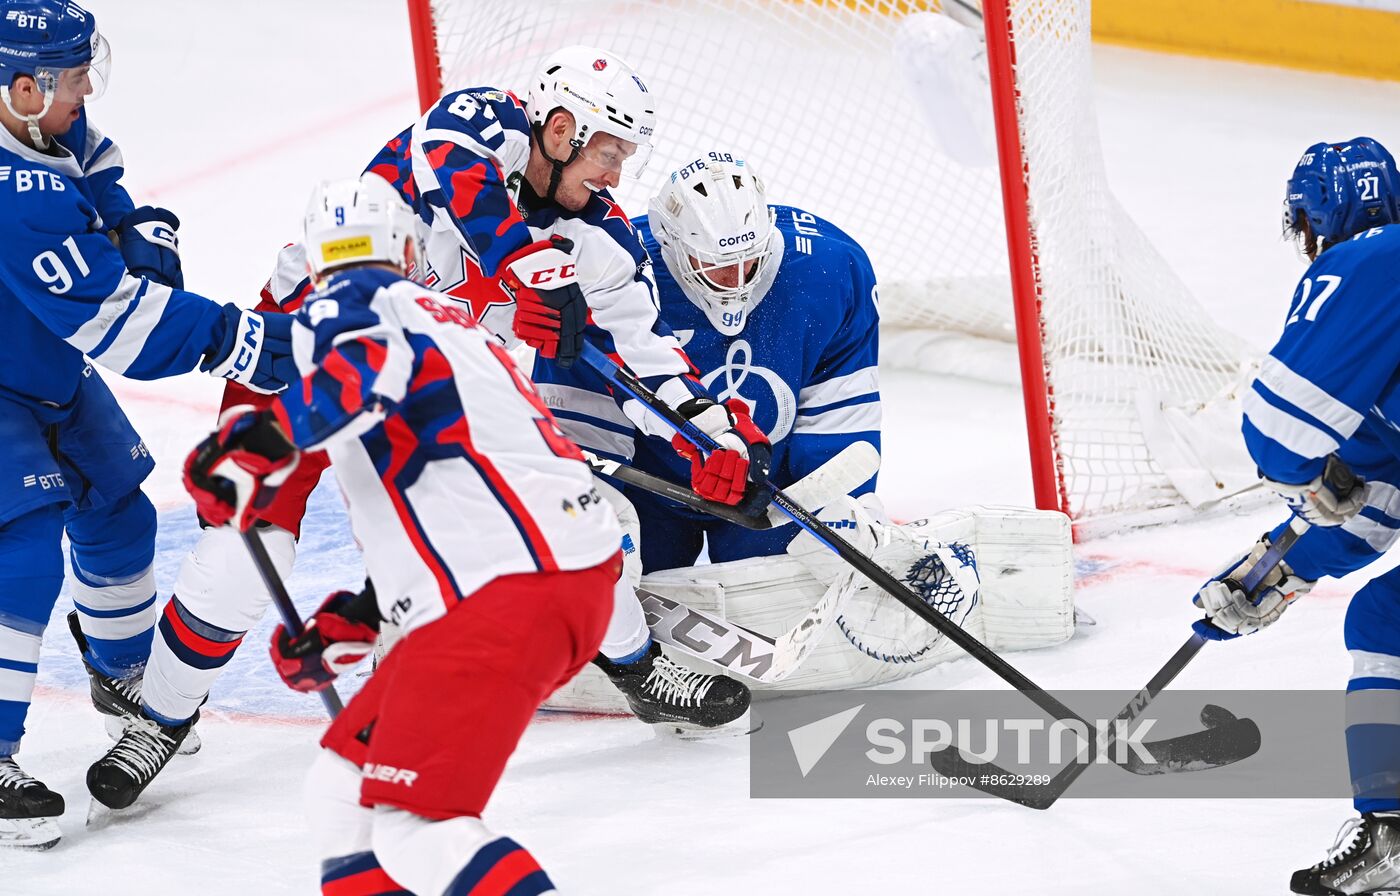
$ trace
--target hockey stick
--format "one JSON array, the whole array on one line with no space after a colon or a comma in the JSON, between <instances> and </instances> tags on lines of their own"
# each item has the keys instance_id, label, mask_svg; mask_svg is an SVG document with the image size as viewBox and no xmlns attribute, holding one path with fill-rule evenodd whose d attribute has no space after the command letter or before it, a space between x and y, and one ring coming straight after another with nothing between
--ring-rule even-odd
<instances>
[{"instance_id":1,"label":"hockey stick","mask_svg":"<svg viewBox=\"0 0 1400 896\"><path fill-rule=\"evenodd\" d=\"M241 533L245 545L280 615L287 630L293 638L301 636L305 631L302 620L255 527L251 527ZM344 707L333 686L328 686L318 692L330 717L334 719Z\"/></svg>"},{"instance_id":2,"label":"hockey stick","mask_svg":"<svg viewBox=\"0 0 1400 896\"><path fill-rule=\"evenodd\" d=\"M823 507L832 501L846 495L872 477L878 469L879 453L870 442L861 441L849 445L812 472L785 490L793 500L805 506ZM754 517L717 502L707 501L685 486L636 469L620 462L598 457L590 452L584 451L585 460L596 473L612 477L646 491L674 500L683 505L750 529L761 530L789 524L793 522L775 508L769 510L766 517Z\"/></svg>"},{"instance_id":3,"label":"hockey stick","mask_svg":"<svg viewBox=\"0 0 1400 896\"><path fill-rule=\"evenodd\" d=\"M585 460L595 474L608 476L654 494L670 499L691 509L699 511L748 529L760 530L771 528L772 524L767 517L756 517L745 514L730 506L706 500L690 489L666 479L636 469L620 462L598 457L591 452L583 451Z\"/></svg>"},{"instance_id":4,"label":"hockey stick","mask_svg":"<svg viewBox=\"0 0 1400 896\"><path fill-rule=\"evenodd\" d=\"M1056 719L1076 721L1089 731L1091 726L1051 694L1041 688L986 646L922 600L889 573L835 533L809 512L795 503L780 489L773 488L772 496L774 505L867 578L949 639ZM616 386L641 403L702 450L711 451L719 447L715 441L659 399L631 373L621 368L595 346L584 342L582 359ZM1219 749L1216 743L1217 728L1173 739L1178 756L1197 756L1191 770L1225 764L1252 754L1253 750L1240 755ZM1135 773L1158 773L1141 769L1143 763L1134 755L1122 767ZM1144 745L1156 749L1155 741ZM1226 725L1236 721L1232 715Z\"/></svg>"},{"instance_id":5,"label":"hockey stick","mask_svg":"<svg viewBox=\"0 0 1400 896\"><path fill-rule=\"evenodd\" d=\"M1209 705L1202 710L1201 720L1210 727L1207 731L1151 744L1148 749L1158 760L1158 773L1195 770L1212 766L1200 764L1193 754L1208 745L1207 751L1233 755L1246 749L1251 756L1260 746L1259 730L1253 721L1237 719L1221 707ZM961 779L981 791L1034 809L1045 809L1052 805L1087 768L1088 762L1073 761L1044 785L997 786L998 774L1006 774L992 763L970 763L957 747L951 747L929 755L931 764L944 776L963 775ZM1209 639L1194 631L1191 636L1115 718L1115 723L1101 730L1099 736L1099 755L1106 755L1120 730L1136 719L1196 655ZM1296 515L1288 527L1239 584L1252 599L1262 582L1274 569L1309 525ZM1182 749L1179 742L1186 738L1195 738L1189 749ZM1000 779L1015 780L1019 775Z\"/></svg>"}]
</instances>

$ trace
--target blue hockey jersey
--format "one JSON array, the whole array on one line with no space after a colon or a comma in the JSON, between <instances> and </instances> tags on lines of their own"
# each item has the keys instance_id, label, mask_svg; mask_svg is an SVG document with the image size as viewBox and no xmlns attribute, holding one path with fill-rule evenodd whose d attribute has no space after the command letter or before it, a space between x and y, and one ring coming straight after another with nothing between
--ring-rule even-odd
<instances>
[{"instance_id":1,"label":"blue hockey jersey","mask_svg":"<svg viewBox=\"0 0 1400 896\"><path fill-rule=\"evenodd\" d=\"M782 243L776 279L756 305L751 299L748 323L737 336L725 336L712 327L701 308L691 302L664 263L654 266L661 318L682 343L704 384L721 402L738 396L750 406L754 420L769 436L774 448L772 477L781 487L798 480L855 441L864 440L880 446L881 410L878 383L878 301L875 276L866 254L855 240L827 221L797 208L773 206ZM628 417L620 411L601 378L580 364L565 372L550 363L537 361L534 374L541 392L568 434L585 447L678 482L689 481L689 467L664 439L638 439ZM644 217L635 221L651 258L661 258L660 250ZM874 491L874 476L853 494Z\"/></svg>"},{"instance_id":2,"label":"blue hockey jersey","mask_svg":"<svg viewBox=\"0 0 1400 896\"><path fill-rule=\"evenodd\" d=\"M1400 277L1400 224L1368 230L1323 252L1308 269L1294 293L1283 333L1262 364L1261 371L1245 398L1243 432L1247 446L1263 477L1290 484L1306 483L1321 474L1327 456L1335 452L1368 481L1368 503L1356 517L1336 529L1313 529L1303 536L1287 559L1296 572L1307 578L1344 574L1367 564L1393 543L1400 528L1400 418Z\"/></svg>"},{"instance_id":3,"label":"blue hockey jersey","mask_svg":"<svg viewBox=\"0 0 1400 896\"><path fill-rule=\"evenodd\" d=\"M0 128L0 275L0 329L5 335L8 363L0 365L0 389L15 399L63 406L73 398L88 357L103 366L136 379L152 379L194 370L205 352L218 345L226 324L220 306L200 296L131 276L107 232L132 209L132 202L119 181L124 168L118 148L91 126L83 109L69 132L55 140L56 156L38 151Z\"/></svg>"}]
</instances>

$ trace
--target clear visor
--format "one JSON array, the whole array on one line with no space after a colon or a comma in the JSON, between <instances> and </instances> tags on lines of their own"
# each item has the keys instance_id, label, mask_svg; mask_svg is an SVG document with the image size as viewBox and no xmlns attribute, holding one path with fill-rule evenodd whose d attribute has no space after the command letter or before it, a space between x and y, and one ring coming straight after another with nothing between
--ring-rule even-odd
<instances>
[{"instance_id":1,"label":"clear visor","mask_svg":"<svg viewBox=\"0 0 1400 896\"><path fill-rule=\"evenodd\" d=\"M653 150L651 144L637 144L608 133L596 132L580 151L580 156L587 161L608 171L632 179L638 178L645 169Z\"/></svg>"},{"instance_id":2,"label":"clear visor","mask_svg":"<svg viewBox=\"0 0 1400 896\"><path fill-rule=\"evenodd\" d=\"M85 102L99 98L106 91L110 75L110 48L104 37L97 33L94 38L92 58L88 63L70 68L57 68L41 67L36 70L34 77L42 93L55 101L64 103Z\"/></svg>"}]
</instances>

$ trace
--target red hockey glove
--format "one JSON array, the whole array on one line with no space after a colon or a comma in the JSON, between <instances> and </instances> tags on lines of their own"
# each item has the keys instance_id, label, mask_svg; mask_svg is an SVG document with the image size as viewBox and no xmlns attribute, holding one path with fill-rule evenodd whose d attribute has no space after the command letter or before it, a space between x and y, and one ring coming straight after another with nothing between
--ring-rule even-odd
<instances>
[{"instance_id":1,"label":"red hockey glove","mask_svg":"<svg viewBox=\"0 0 1400 896\"><path fill-rule=\"evenodd\" d=\"M347 591L338 591L330 595L308 622L302 635L293 639L283 625L278 625L271 637L270 653L274 666L285 683L292 689L305 692L321 690L331 685L337 676L358 664L373 652L378 633L379 615L372 588L358 594Z\"/></svg>"},{"instance_id":2,"label":"red hockey glove","mask_svg":"<svg viewBox=\"0 0 1400 896\"><path fill-rule=\"evenodd\" d=\"M299 452L282 431L270 410L258 411L247 405L237 405L220 414L218 430L196 446L184 464L184 485L194 499L200 516L216 527L231 523L246 532L257 520L259 514L273 503L279 486L285 482L297 465Z\"/></svg>"},{"instance_id":3,"label":"red hockey glove","mask_svg":"<svg viewBox=\"0 0 1400 896\"><path fill-rule=\"evenodd\" d=\"M731 399L724 405L717 404L707 398L693 398L678 406L677 411L718 443L721 447L702 460L700 454L692 444L679 434L673 438L672 444L677 453L691 462L691 484L696 493L706 499L729 505L740 504L751 485L765 489L771 454L771 446L765 434L751 419L747 405L740 399Z\"/></svg>"},{"instance_id":4,"label":"red hockey glove","mask_svg":"<svg viewBox=\"0 0 1400 896\"><path fill-rule=\"evenodd\" d=\"M543 357L555 360L561 368L569 368L580 354L588 313L587 303L577 281L572 241L557 235L519 249L503 261L502 280L514 295L517 304L512 329L518 338L538 350Z\"/></svg>"}]
</instances>

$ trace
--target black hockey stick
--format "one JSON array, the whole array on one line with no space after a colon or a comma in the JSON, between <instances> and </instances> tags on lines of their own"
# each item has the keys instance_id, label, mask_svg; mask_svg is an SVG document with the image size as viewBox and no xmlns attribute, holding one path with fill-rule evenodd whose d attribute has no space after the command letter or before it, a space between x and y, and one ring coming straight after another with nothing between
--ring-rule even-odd
<instances>
[{"instance_id":1,"label":"black hockey stick","mask_svg":"<svg viewBox=\"0 0 1400 896\"><path fill-rule=\"evenodd\" d=\"M598 457L590 452L584 452L585 460L595 473L608 476L654 494L668 498L689 508L700 511L725 521L750 529L758 530L771 528L771 523L766 516L755 517L741 512L730 506L704 499L690 489L666 479L641 471L622 463Z\"/></svg>"},{"instance_id":2,"label":"black hockey stick","mask_svg":"<svg viewBox=\"0 0 1400 896\"><path fill-rule=\"evenodd\" d=\"M1261 746L1258 728L1250 719L1239 720L1219 706L1207 705L1200 715L1208 730L1148 745L1149 752L1158 760L1156 773L1197 770L1226 764L1251 755ZM955 746L930 754L931 765L945 776L959 776L977 790L1035 809L1048 809L1087 768L1090 762L1073 761L1044 785L997 785L996 780L1010 781L1022 776L1010 776L991 763L972 763ZM1209 641L1201 634L1195 632L1115 718L1115 723L1100 731L1099 755L1106 755L1120 730L1137 718ZM1276 542L1275 541L1240 583L1241 589L1254 598L1262 580L1270 574L1309 525L1296 515Z\"/></svg>"},{"instance_id":3,"label":"black hockey stick","mask_svg":"<svg viewBox=\"0 0 1400 896\"><path fill-rule=\"evenodd\" d=\"M789 499L780 489L773 488L772 503L867 578L941 633L1056 719L1077 721L1086 731L1094 728L1051 694L1038 686L988 647L922 600L888 572L843 539L809 512ZM621 368L592 344L584 342L582 359L616 386L660 417L679 433L703 450L709 451L719 447L715 441L659 399L631 373ZM1241 725L1253 727L1253 722L1236 720L1230 717L1219 727L1172 739L1173 748L1153 742L1143 743L1150 750L1172 752L1180 758L1194 757L1190 770L1225 764L1252 754L1253 750L1238 755L1220 750L1217 744L1220 729ZM1135 773L1156 774L1159 770L1144 771L1142 762L1134 755L1122 767ZM1241 732L1231 731L1233 744Z\"/></svg>"},{"instance_id":4,"label":"black hockey stick","mask_svg":"<svg viewBox=\"0 0 1400 896\"><path fill-rule=\"evenodd\" d=\"M293 638L301 636L305 629L301 618L289 594L268 553L259 533L254 526L241 533L245 545L279 613L288 632ZM317 691L329 715L333 720L344 707L333 685Z\"/></svg>"}]
</instances>

